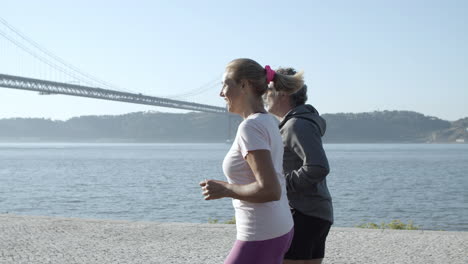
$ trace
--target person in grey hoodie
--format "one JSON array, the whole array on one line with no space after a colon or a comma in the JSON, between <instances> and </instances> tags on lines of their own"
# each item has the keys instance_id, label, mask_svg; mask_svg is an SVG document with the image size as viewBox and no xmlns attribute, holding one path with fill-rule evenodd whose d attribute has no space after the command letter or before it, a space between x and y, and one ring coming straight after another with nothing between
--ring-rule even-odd
<instances>
[{"instance_id":1,"label":"person in grey hoodie","mask_svg":"<svg viewBox=\"0 0 468 264\"><path fill-rule=\"evenodd\" d=\"M284 147L283 167L287 186L287 194L294 220L294 236L292 244L285 256L284 264L310 264L321 263L325 254L325 244L328 233L333 222L333 212L332 199L327 186L326 177L330 170L326 154L323 148L321 137L326 133L326 122L313 106L305 104L307 100L307 85L294 94L289 95L276 91L271 83L264 99L269 112L281 120L279 126L283 141ZM296 71L291 68L281 68L276 71L282 74L294 75Z\"/></svg>"}]
</instances>

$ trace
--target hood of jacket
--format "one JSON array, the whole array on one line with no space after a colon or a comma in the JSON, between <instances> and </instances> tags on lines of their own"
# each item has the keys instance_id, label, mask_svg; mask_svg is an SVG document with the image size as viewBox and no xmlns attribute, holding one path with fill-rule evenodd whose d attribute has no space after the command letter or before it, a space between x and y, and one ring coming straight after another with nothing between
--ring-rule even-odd
<instances>
[{"instance_id":1,"label":"hood of jacket","mask_svg":"<svg viewBox=\"0 0 468 264\"><path fill-rule=\"evenodd\" d=\"M322 136L325 134L326 130L326 120L320 116L319 112L311 105L305 104L296 107L290 110L283 119L280 123L279 127L282 128L287 121L294 118L298 118L302 119L307 120L314 123L319 129Z\"/></svg>"}]
</instances>

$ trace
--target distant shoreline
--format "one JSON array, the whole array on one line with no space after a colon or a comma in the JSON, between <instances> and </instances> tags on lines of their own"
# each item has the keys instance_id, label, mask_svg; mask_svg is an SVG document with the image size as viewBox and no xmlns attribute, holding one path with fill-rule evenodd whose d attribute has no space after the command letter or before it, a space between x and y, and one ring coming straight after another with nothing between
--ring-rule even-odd
<instances>
[{"instance_id":1,"label":"distant shoreline","mask_svg":"<svg viewBox=\"0 0 468 264\"><path fill-rule=\"evenodd\" d=\"M137 112L116 116L85 116L73 118L66 121L59 121L37 118L0 119L0 141L15 142L86 142L109 143L171 143L175 142L224 143L229 139L233 140L236 134L238 125L242 120L239 116L228 119L222 115L206 113L198 113L176 114ZM326 131L322 139L324 143L341 144L390 144L423 143L452 143L461 144L468 143L468 117L452 122L414 112L404 111L382 111L354 114L322 114L327 123Z\"/></svg>"}]
</instances>

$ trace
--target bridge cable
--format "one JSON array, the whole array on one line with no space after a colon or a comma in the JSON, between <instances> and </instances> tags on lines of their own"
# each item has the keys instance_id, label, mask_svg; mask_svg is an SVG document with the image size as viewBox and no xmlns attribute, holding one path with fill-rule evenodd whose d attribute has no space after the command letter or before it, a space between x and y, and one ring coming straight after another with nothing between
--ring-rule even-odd
<instances>
[{"instance_id":1,"label":"bridge cable","mask_svg":"<svg viewBox=\"0 0 468 264\"><path fill-rule=\"evenodd\" d=\"M129 92L135 92L131 91L117 87L117 86L104 81L98 78L79 69L61 58L53 53L49 51L33 40L22 33L7 22L7 21L0 17L0 22L8 28L17 35L40 51L58 62L68 68L82 76L83 76L89 80L91 80L106 87L111 88L118 90L123 90ZM82 78L78 78L74 76L78 80L90 84L90 82Z\"/></svg>"}]
</instances>

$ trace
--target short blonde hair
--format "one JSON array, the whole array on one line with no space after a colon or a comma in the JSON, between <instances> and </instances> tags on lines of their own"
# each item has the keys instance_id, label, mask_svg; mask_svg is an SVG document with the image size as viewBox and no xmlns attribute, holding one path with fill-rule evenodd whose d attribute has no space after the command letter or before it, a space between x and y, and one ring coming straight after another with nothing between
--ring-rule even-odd
<instances>
[{"instance_id":1,"label":"short blonde hair","mask_svg":"<svg viewBox=\"0 0 468 264\"><path fill-rule=\"evenodd\" d=\"M308 98L307 93L307 85L304 84L303 87L296 92L289 95L291 101L292 106L296 107L297 106L305 104ZM277 74L278 73L286 75L294 75L297 73L295 69L290 67L286 68L281 68L281 67L276 70Z\"/></svg>"}]
</instances>

